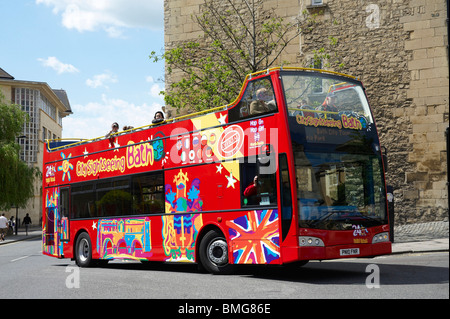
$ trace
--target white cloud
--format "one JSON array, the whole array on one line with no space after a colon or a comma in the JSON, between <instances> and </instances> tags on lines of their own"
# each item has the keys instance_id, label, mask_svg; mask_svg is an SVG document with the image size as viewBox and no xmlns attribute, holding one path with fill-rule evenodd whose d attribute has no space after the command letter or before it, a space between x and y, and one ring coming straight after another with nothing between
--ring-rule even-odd
<instances>
[{"instance_id":1,"label":"white cloud","mask_svg":"<svg viewBox=\"0 0 450 319\"><path fill-rule=\"evenodd\" d=\"M95 75L94 75L92 79L87 79L85 84L92 88L103 87L108 88L107 83L118 83L117 76L109 72L101 74Z\"/></svg>"},{"instance_id":2,"label":"white cloud","mask_svg":"<svg viewBox=\"0 0 450 319\"><path fill-rule=\"evenodd\" d=\"M163 89L159 83L155 83L153 77L151 76L147 76L146 78L146 82L152 83L152 85L150 88L150 96L154 98L163 99L163 96L159 94Z\"/></svg>"},{"instance_id":3,"label":"white cloud","mask_svg":"<svg viewBox=\"0 0 450 319\"><path fill-rule=\"evenodd\" d=\"M72 106L73 113L63 119L63 138L78 138L91 139L103 136L110 131L112 122L118 122L121 130L126 125L130 125L136 128L150 124L156 111L161 109L161 104L155 103L151 105L146 104L138 105L119 99L109 98L103 94L101 102L91 102L84 105L76 104Z\"/></svg>"},{"instance_id":4,"label":"white cloud","mask_svg":"<svg viewBox=\"0 0 450 319\"><path fill-rule=\"evenodd\" d=\"M60 61L55 57L48 57L47 59L39 58L38 59L44 66L49 67L55 70L58 74L67 73L75 73L80 71L77 68L70 64L65 64Z\"/></svg>"},{"instance_id":5,"label":"white cloud","mask_svg":"<svg viewBox=\"0 0 450 319\"><path fill-rule=\"evenodd\" d=\"M160 93L162 90L162 89L159 84L153 84L150 89L150 95L155 98L162 98L162 94L161 96Z\"/></svg>"},{"instance_id":6,"label":"white cloud","mask_svg":"<svg viewBox=\"0 0 450 319\"><path fill-rule=\"evenodd\" d=\"M124 28L145 28L159 30L163 30L163 0L63 0L36 0L36 4L44 4L53 8L53 13L61 16L63 26L69 29L74 29L80 32L103 30L111 37L121 37Z\"/></svg>"}]
</instances>

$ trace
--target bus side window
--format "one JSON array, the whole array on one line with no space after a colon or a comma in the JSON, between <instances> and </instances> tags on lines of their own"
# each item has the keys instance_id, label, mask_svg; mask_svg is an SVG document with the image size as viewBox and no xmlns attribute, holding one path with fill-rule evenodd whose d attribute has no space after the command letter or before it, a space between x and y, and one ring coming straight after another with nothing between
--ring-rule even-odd
<instances>
[{"instance_id":1,"label":"bus side window","mask_svg":"<svg viewBox=\"0 0 450 319\"><path fill-rule=\"evenodd\" d=\"M60 216L63 218L66 217L66 218L69 217L69 189L67 188L62 188L60 192L59 209Z\"/></svg>"},{"instance_id":2,"label":"bus side window","mask_svg":"<svg viewBox=\"0 0 450 319\"><path fill-rule=\"evenodd\" d=\"M229 111L229 116L230 122L238 121L238 120L252 117L277 111L277 105L272 84L269 78L263 78L249 82L245 91L239 103Z\"/></svg>"},{"instance_id":3,"label":"bus side window","mask_svg":"<svg viewBox=\"0 0 450 319\"><path fill-rule=\"evenodd\" d=\"M261 163L258 159L250 158L247 163L241 163L240 172L241 170L241 183L242 187L241 192L242 197L241 204L243 207L250 206L256 206L277 205L276 172L267 174L263 168L266 164Z\"/></svg>"},{"instance_id":4,"label":"bus side window","mask_svg":"<svg viewBox=\"0 0 450 319\"><path fill-rule=\"evenodd\" d=\"M165 198L164 197L164 178L162 170L161 172L150 173L134 176L132 180L133 190L133 207L135 211L135 214L157 214L164 213Z\"/></svg>"}]
</instances>

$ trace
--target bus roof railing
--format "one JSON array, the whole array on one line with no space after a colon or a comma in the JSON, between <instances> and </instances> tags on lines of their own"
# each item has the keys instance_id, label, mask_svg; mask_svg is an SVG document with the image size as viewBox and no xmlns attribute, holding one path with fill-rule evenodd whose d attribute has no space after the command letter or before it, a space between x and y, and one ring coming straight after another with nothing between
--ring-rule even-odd
<instances>
[{"instance_id":1,"label":"bus roof railing","mask_svg":"<svg viewBox=\"0 0 450 319\"><path fill-rule=\"evenodd\" d=\"M229 104L200 111L170 119L168 119L161 123L149 124L139 127L126 130L111 134L111 136L119 135L130 132L141 130L155 126L175 122L189 118L198 116L206 113L215 112L232 106L238 102L243 92L246 82L256 76L269 73L277 70L284 71L300 71L315 72L336 75L346 77L356 80L359 78L353 76L338 72L312 68L292 67L275 67L247 74L242 85L239 93L235 100ZM105 139L104 135L90 139L73 138L55 139L46 139L47 147L48 151L55 151L69 147L72 147L87 143ZM63 145L59 145L55 147L50 148L50 142L62 142ZM68 142L66 143L63 141L73 141L78 139L78 141L72 143Z\"/></svg>"}]
</instances>

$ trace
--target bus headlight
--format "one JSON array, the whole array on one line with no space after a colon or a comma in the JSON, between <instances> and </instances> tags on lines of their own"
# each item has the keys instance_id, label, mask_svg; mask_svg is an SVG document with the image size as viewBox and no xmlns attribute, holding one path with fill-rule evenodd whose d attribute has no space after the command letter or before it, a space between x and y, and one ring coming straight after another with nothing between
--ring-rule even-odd
<instances>
[{"instance_id":1,"label":"bus headlight","mask_svg":"<svg viewBox=\"0 0 450 319\"><path fill-rule=\"evenodd\" d=\"M384 233L379 233L373 236L372 242L373 244L376 243L385 242L389 241L389 233L387 232L382 232Z\"/></svg>"},{"instance_id":2,"label":"bus headlight","mask_svg":"<svg viewBox=\"0 0 450 319\"><path fill-rule=\"evenodd\" d=\"M310 236L299 236L299 246L304 246L302 247L309 246L323 247L325 246L323 241L319 238Z\"/></svg>"}]
</instances>

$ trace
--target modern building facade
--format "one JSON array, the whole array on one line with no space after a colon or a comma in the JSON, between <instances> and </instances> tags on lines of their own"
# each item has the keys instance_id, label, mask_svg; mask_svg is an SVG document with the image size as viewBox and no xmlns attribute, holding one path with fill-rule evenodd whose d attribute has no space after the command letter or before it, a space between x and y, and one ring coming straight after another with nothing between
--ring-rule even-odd
<instances>
[{"instance_id":1,"label":"modern building facade","mask_svg":"<svg viewBox=\"0 0 450 319\"><path fill-rule=\"evenodd\" d=\"M11 75L4 70L0 68L0 90L5 97L5 100L13 104L21 105L23 111L27 112L29 116L29 121L24 125L22 137L18 137L18 142L21 148L20 153L20 158L30 166L38 167L42 171L43 152L44 142L47 139L62 138L62 118L72 113L69 101L65 90L52 90L47 83L41 82L17 80ZM18 216L22 221L27 212L29 214L34 224L38 224L42 217L42 184L41 180L37 180L34 189L34 198L30 199L25 209L18 209ZM15 216L17 209L13 209L9 212L5 212L5 217Z\"/></svg>"},{"instance_id":2,"label":"modern building facade","mask_svg":"<svg viewBox=\"0 0 450 319\"><path fill-rule=\"evenodd\" d=\"M395 224L401 224L442 220L448 220L449 201L448 192L448 172L446 132L449 126L449 66L448 43L448 0L392 0L369 1L343 0L263 0L263 9L274 9L275 14L290 22L301 19L306 11L318 22L304 30L284 51L279 58L279 64L300 67L310 66L315 52L322 48L331 54L330 65L323 68L356 76L364 82L376 118L382 144L386 147L389 160L388 183L394 190ZM203 32L192 17L202 13L204 0L165 0L165 50L174 48L186 41L202 41ZM174 80L166 75L166 85Z\"/></svg>"}]
</instances>

